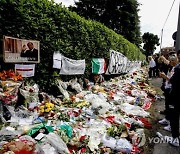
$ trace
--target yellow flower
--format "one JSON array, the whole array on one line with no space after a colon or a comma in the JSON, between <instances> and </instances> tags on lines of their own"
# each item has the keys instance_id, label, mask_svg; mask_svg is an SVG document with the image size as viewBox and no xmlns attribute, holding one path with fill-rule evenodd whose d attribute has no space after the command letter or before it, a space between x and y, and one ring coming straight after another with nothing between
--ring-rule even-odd
<instances>
[{"instance_id":1,"label":"yellow flower","mask_svg":"<svg viewBox=\"0 0 180 154\"><path fill-rule=\"evenodd\" d=\"M50 110L51 109L47 108L46 107L45 112L49 112Z\"/></svg>"},{"instance_id":2,"label":"yellow flower","mask_svg":"<svg viewBox=\"0 0 180 154\"><path fill-rule=\"evenodd\" d=\"M40 112L43 113L44 111L44 109L40 109Z\"/></svg>"}]
</instances>

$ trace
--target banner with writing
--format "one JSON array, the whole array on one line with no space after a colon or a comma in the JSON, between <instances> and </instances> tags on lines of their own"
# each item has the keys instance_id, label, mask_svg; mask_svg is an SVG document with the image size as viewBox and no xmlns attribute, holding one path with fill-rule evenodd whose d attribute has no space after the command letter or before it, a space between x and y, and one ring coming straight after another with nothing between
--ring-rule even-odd
<instances>
[{"instance_id":1,"label":"banner with writing","mask_svg":"<svg viewBox=\"0 0 180 154\"><path fill-rule=\"evenodd\" d=\"M110 59L109 64L107 69L106 74L119 74L126 70L127 62L127 58L122 54L113 50L111 50L110 53Z\"/></svg>"},{"instance_id":2,"label":"banner with writing","mask_svg":"<svg viewBox=\"0 0 180 154\"><path fill-rule=\"evenodd\" d=\"M61 53L55 52L54 51L53 58L53 68L61 69L61 65L62 57Z\"/></svg>"},{"instance_id":3,"label":"banner with writing","mask_svg":"<svg viewBox=\"0 0 180 154\"><path fill-rule=\"evenodd\" d=\"M61 66L62 66L59 74L66 75L73 75L84 74L85 68L85 60L75 60L62 56L62 61L60 62L62 62Z\"/></svg>"},{"instance_id":4,"label":"banner with writing","mask_svg":"<svg viewBox=\"0 0 180 154\"><path fill-rule=\"evenodd\" d=\"M35 64L23 65L19 64L15 64L15 72L16 72L22 75L22 77L33 77L34 76L35 68Z\"/></svg>"}]
</instances>

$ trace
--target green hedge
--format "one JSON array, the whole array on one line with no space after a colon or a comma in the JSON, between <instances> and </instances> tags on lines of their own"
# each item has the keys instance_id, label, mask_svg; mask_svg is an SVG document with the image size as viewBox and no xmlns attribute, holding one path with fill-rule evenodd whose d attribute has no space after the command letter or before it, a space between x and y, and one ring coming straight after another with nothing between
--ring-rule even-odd
<instances>
[{"instance_id":1,"label":"green hedge","mask_svg":"<svg viewBox=\"0 0 180 154\"><path fill-rule=\"evenodd\" d=\"M86 59L87 68L85 76L88 76L91 72L91 58L96 57L96 58L100 57L109 58L109 50L113 49L122 53L126 56L131 60L141 60L145 58L145 57L135 45L130 43L120 35L109 29L100 23L90 20L86 20L78 15L74 12L70 12L67 8L63 7L59 4L54 3L53 1L45 0L0 0L0 38L3 38L3 34L4 35L27 39L38 40L40 41L40 47L41 63L36 65L36 76L35 81L40 85L43 90L48 90L49 83L53 77L52 60L54 50L55 51L59 51L67 57L74 59ZM4 65L8 67L8 64Z\"/></svg>"}]
</instances>

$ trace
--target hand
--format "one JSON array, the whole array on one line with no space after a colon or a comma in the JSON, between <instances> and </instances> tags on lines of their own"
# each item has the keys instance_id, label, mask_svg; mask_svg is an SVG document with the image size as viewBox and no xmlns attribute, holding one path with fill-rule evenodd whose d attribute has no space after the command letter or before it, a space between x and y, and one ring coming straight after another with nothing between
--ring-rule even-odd
<instances>
[{"instance_id":1,"label":"hand","mask_svg":"<svg viewBox=\"0 0 180 154\"><path fill-rule=\"evenodd\" d=\"M167 80L167 77L165 73L163 72L159 72L159 76L162 78Z\"/></svg>"},{"instance_id":2,"label":"hand","mask_svg":"<svg viewBox=\"0 0 180 154\"><path fill-rule=\"evenodd\" d=\"M164 74L164 72L159 72L159 76L162 77Z\"/></svg>"}]
</instances>

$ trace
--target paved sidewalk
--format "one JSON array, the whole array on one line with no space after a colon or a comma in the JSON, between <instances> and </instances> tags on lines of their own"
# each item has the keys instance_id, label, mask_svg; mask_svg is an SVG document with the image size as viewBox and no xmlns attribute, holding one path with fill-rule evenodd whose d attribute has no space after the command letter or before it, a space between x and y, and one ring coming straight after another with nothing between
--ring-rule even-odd
<instances>
[{"instance_id":1,"label":"paved sidewalk","mask_svg":"<svg viewBox=\"0 0 180 154\"><path fill-rule=\"evenodd\" d=\"M164 115L159 114L159 111L164 110L164 99L160 99L162 100L159 100L153 105L154 111L153 115L155 126L152 127L156 128L153 130L153 133L154 139L151 139L154 141L154 145L153 154L180 154L180 147L173 147L167 143L158 143L159 141L157 137L155 137L157 131L161 133L162 135L166 135L171 136L171 133L167 131L163 130L163 126L159 124L158 123L159 120L165 117L164 116ZM160 88L162 81L160 78L155 78L150 81L150 82L159 92L161 91ZM150 142L150 141L151 140L147 141Z\"/></svg>"}]
</instances>

